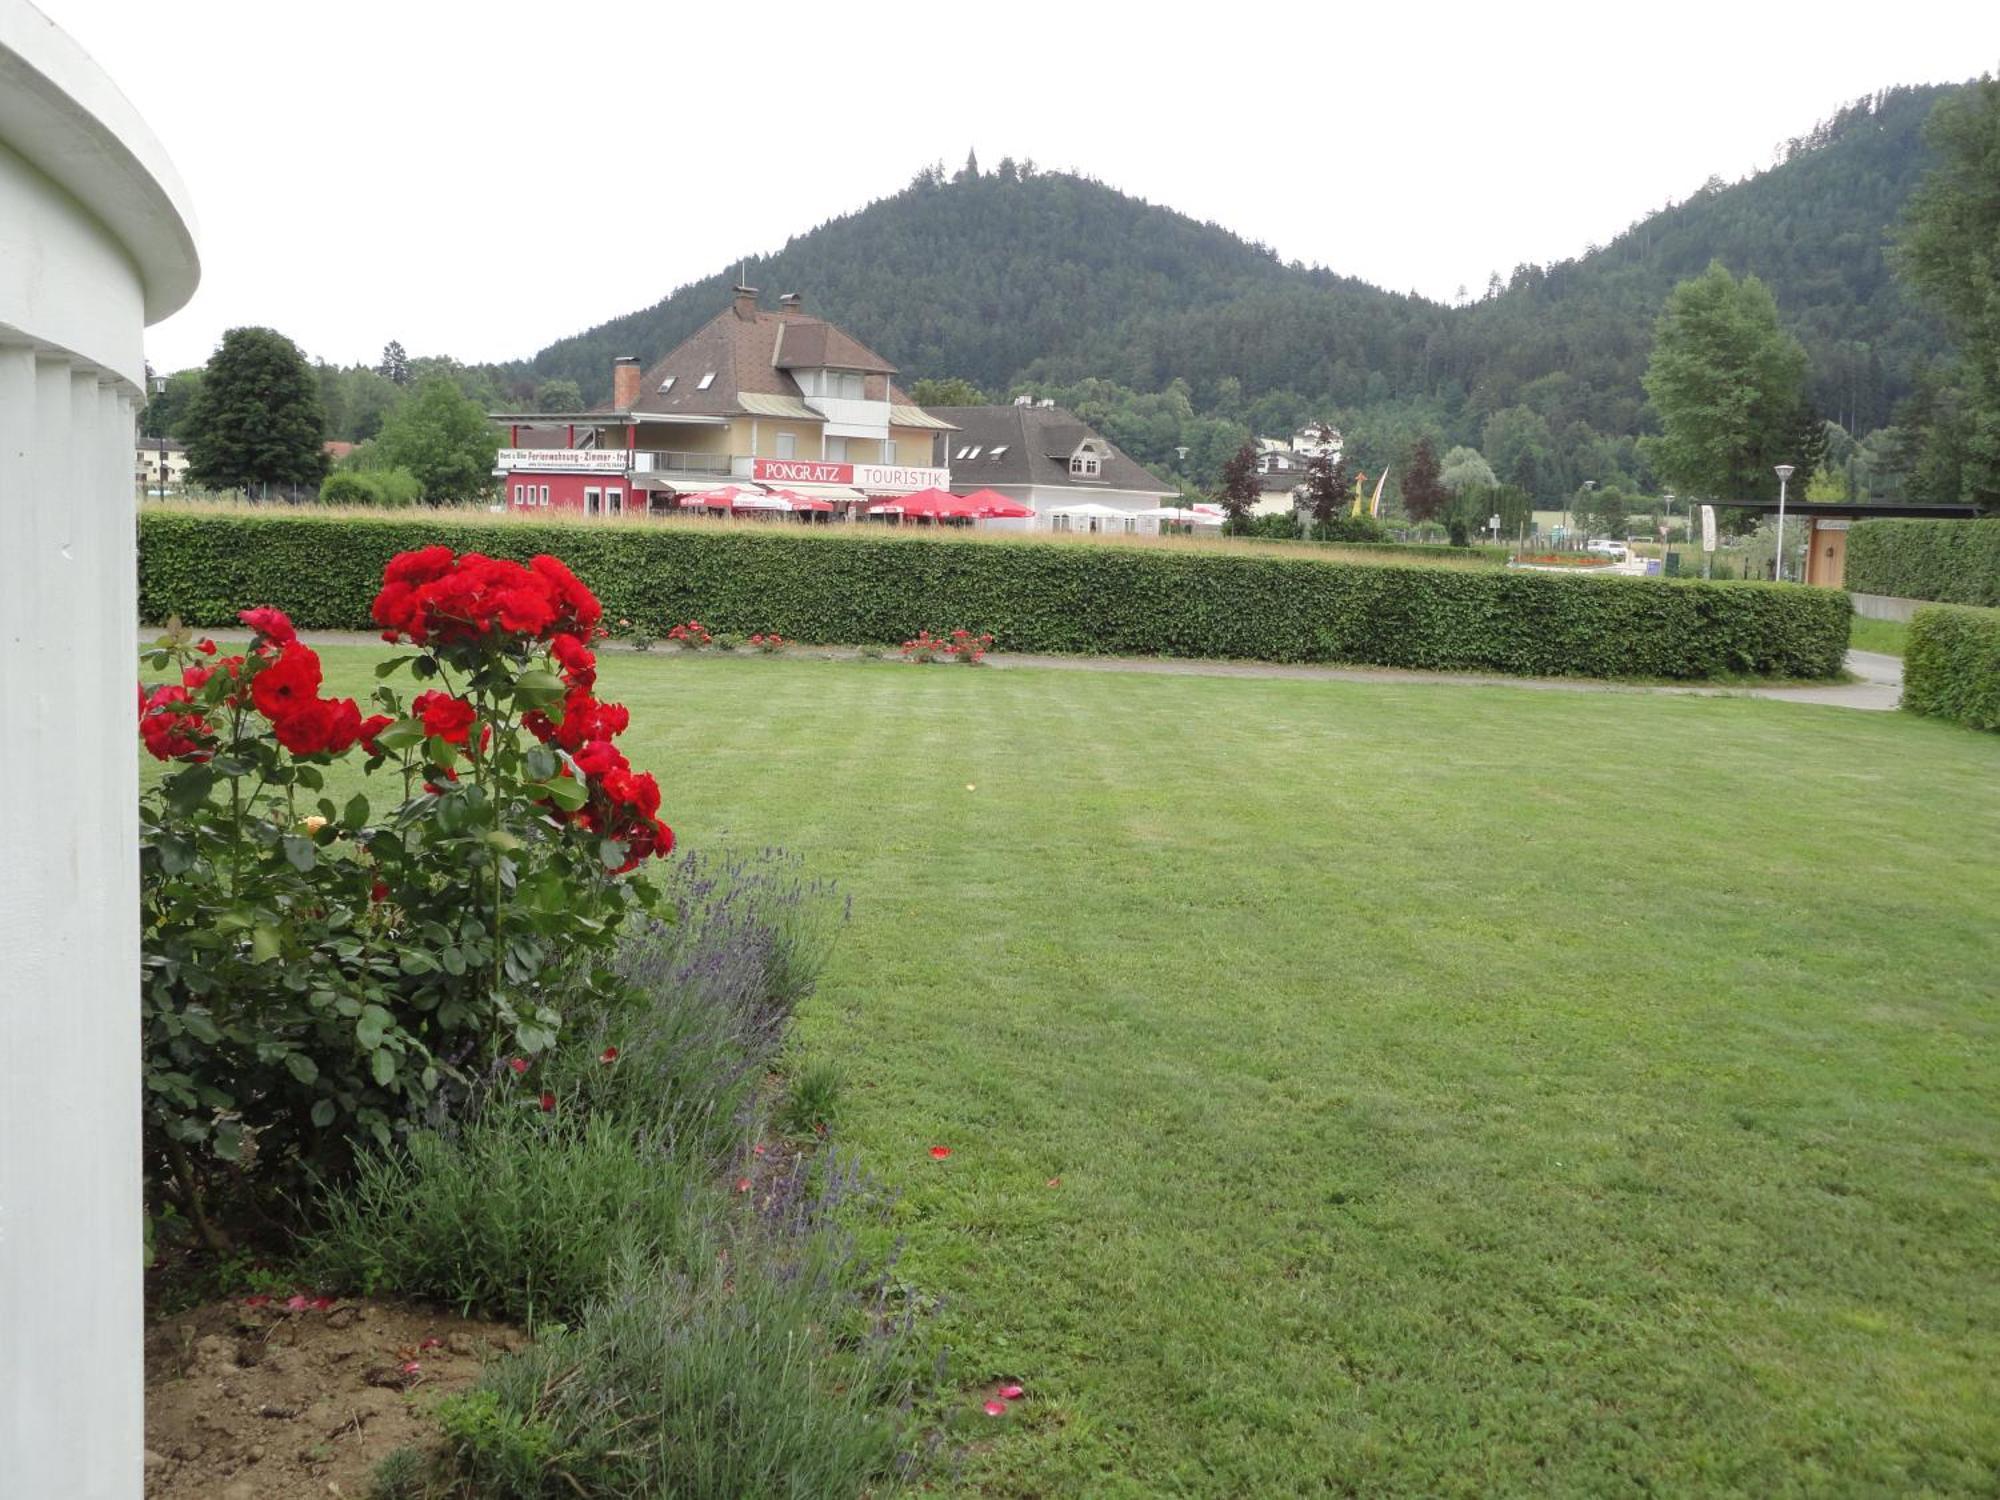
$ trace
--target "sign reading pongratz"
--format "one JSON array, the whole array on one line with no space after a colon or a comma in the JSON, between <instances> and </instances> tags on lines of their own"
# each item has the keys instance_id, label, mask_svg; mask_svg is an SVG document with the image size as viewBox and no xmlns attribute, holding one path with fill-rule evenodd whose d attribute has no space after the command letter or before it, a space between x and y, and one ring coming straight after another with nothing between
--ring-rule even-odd
<instances>
[{"instance_id":1,"label":"sign reading pongratz","mask_svg":"<svg viewBox=\"0 0 2000 1500\"><path fill-rule=\"evenodd\" d=\"M949 483L949 469L942 468L767 458L757 458L752 461L752 479L777 484L837 485L873 492L907 493L928 488L942 488Z\"/></svg>"}]
</instances>

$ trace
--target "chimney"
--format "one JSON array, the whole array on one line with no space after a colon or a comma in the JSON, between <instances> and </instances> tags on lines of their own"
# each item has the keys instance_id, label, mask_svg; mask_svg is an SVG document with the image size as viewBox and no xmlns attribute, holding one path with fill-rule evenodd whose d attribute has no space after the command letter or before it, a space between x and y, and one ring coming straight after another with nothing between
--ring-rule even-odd
<instances>
[{"instance_id":1,"label":"chimney","mask_svg":"<svg viewBox=\"0 0 2000 1500\"><path fill-rule=\"evenodd\" d=\"M638 358L634 356L622 356L614 359L613 372L612 402L614 409L623 411L631 409L639 397L642 372Z\"/></svg>"},{"instance_id":2,"label":"chimney","mask_svg":"<svg viewBox=\"0 0 2000 1500\"><path fill-rule=\"evenodd\" d=\"M733 309L737 317L746 321L754 320L758 311L758 288L739 283L734 289L734 300Z\"/></svg>"},{"instance_id":3,"label":"chimney","mask_svg":"<svg viewBox=\"0 0 2000 1500\"><path fill-rule=\"evenodd\" d=\"M802 295L796 292L788 292L780 296L779 301L781 309L786 315L795 315L802 312Z\"/></svg>"}]
</instances>

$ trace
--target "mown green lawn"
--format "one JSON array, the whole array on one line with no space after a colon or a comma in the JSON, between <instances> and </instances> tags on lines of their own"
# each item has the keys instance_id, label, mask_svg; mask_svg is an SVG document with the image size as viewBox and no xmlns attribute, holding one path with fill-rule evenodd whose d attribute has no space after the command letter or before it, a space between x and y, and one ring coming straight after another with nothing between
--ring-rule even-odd
<instances>
[{"instance_id":1,"label":"mown green lawn","mask_svg":"<svg viewBox=\"0 0 2000 1500\"><path fill-rule=\"evenodd\" d=\"M804 1021L806 1048L847 1070L838 1136L897 1191L904 1277L944 1300L938 1320L968 1412L998 1376L1030 1392L936 1488L996 1496L1994 1493L2000 1465L2000 741L1929 721L1753 700L627 654L605 659L603 691L631 705L631 756L659 770L684 845L786 845L854 893L854 920ZM362 690L372 652L328 650L333 677Z\"/></svg>"},{"instance_id":2,"label":"mown green lawn","mask_svg":"<svg viewBox=\"0 0 2000 1500\"><path fill-rule=\"evenodd\" d=\"M1909 627L1907 622L1869 619L1856 614L1852 619L1850 633L1850 644L1852 648L1882 653L1901 657L1905 651Z\"/></svg>"}]
</instances>

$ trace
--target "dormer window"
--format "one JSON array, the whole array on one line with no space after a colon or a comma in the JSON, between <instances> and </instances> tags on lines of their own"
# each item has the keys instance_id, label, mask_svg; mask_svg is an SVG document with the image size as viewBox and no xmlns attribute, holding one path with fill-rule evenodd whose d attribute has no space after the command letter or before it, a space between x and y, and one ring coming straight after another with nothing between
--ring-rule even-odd
<instances>
[{"instance_id":1,"label":"dormer window","mask_svg":"<svg viewBox=\"0 0 2000 1500\"><path fill-rule=\"evenodd\" d=\"M670 393L677 379L677 376L669 376L662 382L658 388L658 392L663 395Z\"/></svg>"},{"instance_id":2,"label":"dormer window","mask_svg":"<svg viewBox=\"0 0 2000 1500\"><path fill-rule=\"evenodd\" d=\"M697 391L705 391L709 389L715 378L715 372L708 372L703 374L697 385Z\"/></svg>"},{"instance_id":3,"label":"dormer window","mask_svg":"<svg viewBox=\"0 0 2000 1500\"><path fill-rule=\"evenodd\" d=\"M1097 478L1101 474L1101 456L1095 445L1087 441L1080 445L1071 457L1069 468L1072 477Z\"/></svg>"},{"instance_id":4,"label":"dormer window","mask_svg":"<svg viewBox=\"0 0 2000 1500\"><path fill-rule=\"evenodd\" d=\"M866 399L865 376L860 372L824 369L806 372L801 382L805 394L827 398L858 401Z\"/></svg>"},{"instance_id":5,"label":"dormer window","mask_svg":"<svg viewBox=\"0 0 2000 1500\"><path fill-rule=\"evenodd\" d=\"M989 461L998 461L1007 450L1009 445L1004 444L993 447L988 454Z\"/></svg>"}]
</instances>

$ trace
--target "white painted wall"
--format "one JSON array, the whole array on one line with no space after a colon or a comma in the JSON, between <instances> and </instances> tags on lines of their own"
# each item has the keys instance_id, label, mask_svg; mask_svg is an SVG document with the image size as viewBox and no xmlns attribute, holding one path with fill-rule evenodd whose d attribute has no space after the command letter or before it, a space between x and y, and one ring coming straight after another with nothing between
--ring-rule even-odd
<instances>
[{"instance_id":1,"label":"white painted wall","mask_svg":"<svg viewBox=\"0 0 2000 1500\"><path fill-rule=\"evenodd\" d=\"M199 273L184 190L130 105L86 55L25 0L0 0L0 556L0 786L8 789L0 842L0 1491L59 1500L139 1497L143 1435L135 700L134 420L142 381L141 329L186 302Z\"/></svg>"}]
</instances>

